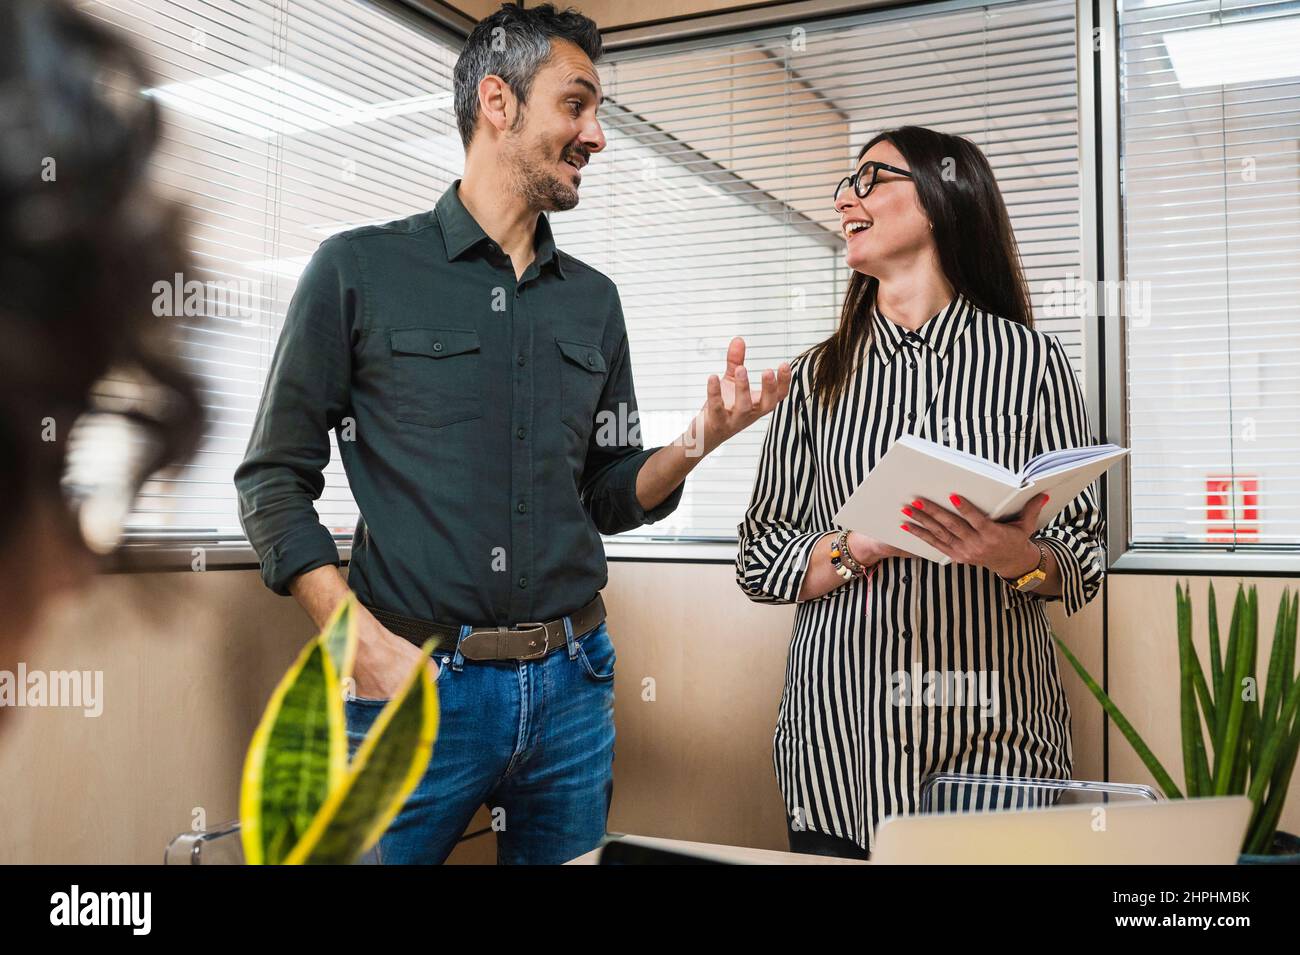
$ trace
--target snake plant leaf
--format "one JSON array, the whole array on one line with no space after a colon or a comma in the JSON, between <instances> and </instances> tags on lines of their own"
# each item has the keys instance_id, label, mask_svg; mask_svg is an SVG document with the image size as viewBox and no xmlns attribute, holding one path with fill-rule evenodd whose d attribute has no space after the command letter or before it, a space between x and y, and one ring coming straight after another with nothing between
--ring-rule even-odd
<instances>
[{"instance_id":1,"label":"snake plant leaf","mask_svg":"<svg viewBox=\"0 0 1300 955\"><path fill-rule=\"evenodd\" d=\"M337 606L322 629L320 637L334 664L340 684L346 684L351 680L356 656L358 643L356 601L355 595L349 592L348 596Z\"/></svg>"},{"instance_id":2,"label":"snake plant leaf","mask_svg":"<svg viewBox=\"0 0 1300 955\"><path fill-rule=\"evenodd\" d=\"M1243 597L1239 587L1240 614L1234 612L1235 630L1229 637L1230 656L1225 658L1225 676L1231 676L1219 706L1228 708L1216 761L1213 793L1217 796L1228 795L1234 778L1239 773L1239 760L1245 754L1242 744L1242 726L1246 705L1243 695L1243 684L1250 673L1250 665L1253 658L1256 632L1256 614L1255 590L1252 586L1250 598Z\"/></svg>"},{"instance_id":3,"label":"snake plant leaf","mask_svg":"<svg viewBox=\"0 0 1300 955\"><path fill-rule=\"evenodd\" d=\"M354 757L343 781L331 793L297 846L286 859L287 864L349 864L373 846L414 790L430 761L439 719L437 692L427 665L435 641L425 642L421 656L397 695L384 707Z\"/></svg>"},{"instance_id":4,"label":"snake plant leaf","mask_svg":"<svg viewBox=\"0 0 1300 955\"><path fill-rule=\"evenodd\" d=\"M1273 836L1278 826L1292 776L1300 749L1300 719L1297 720L1286 745L1287 752L1277 768L1269 785L1268 795L1262 806L1257 806L1249 827L1245 852L1260 854L1267 852L1273 840Z\"/></svg>"},{"instance_id":5,"label":"snake plant leaf","mask_svg":"<svg viewBox=\"0 0 1300 955\"><path fill-rule=\"evenodd\" d=\"M1257 682L1258 620L1258 593L1253 585L1249 592L1250 629L1248 637L1249 657L1243 684L1247 678L1253 684L1251 698L1243 701L1243 713L1240 737L1234 768L1228 790L1230 794L1246 793L1250 774L1258 768L1260 753L1251 746L1260 720L1261 693L1264 688Z\"/></svg>"},{"instance_id":6,"label":"snake plant leaf","mask_svg":"<svg viewBox=\"0 0 1300 955\"><path fill-rule=\"evenodd\" d=\"M1267 741L1260 759L1260 768L1253 781L1247 794L1254 801L1258 803L1277 766L1285 761L1286 751L1294 734L1293 729L1291 733L1275 732ZM1295 681L1292 685L1285 701L1280 719L1280 726L1293 728L1300 708L1300 681Z\"/></svg>"},{"instance_id":7,"label":"snake plant leaf","mask_svg":"<svg viewBox=\"0 0 1300 955\"><path fill-rule=\"evenodd\" d=\"M284 861L307 830L332 789L343 779L347 764L343 700L335 669L322 641L318 635L302 651L274 691L253 736L244 765L240 801L241 839L247 864L277 864Z\"/></svg>"},{"instance_id":8,"label":"snake plant leaf","mask_svg":"<svg viewBox=\"0 0 1300 955\"><path fill-rule=\"evenodd\" d=\"M1073 654L1057 634L1053 633L1053 640L1084 683L1101 705L1133 748L1168 798L1184 798L1172 778L1119 709Z\"/></svg>"},{"instance_id":9,"label":"snake plant leaf","mask_svg":"<svg viewBox=\"0 0 1300 955\"><path fill-rule=\"evenodd\" d=\"M1257 740L1261 741L1268 736L1270 730L1280 711L1283 690L1282 686L1284 659L1286 652L1286 629L1289 622L1290 593L1288 588L1283 591L1282 604L1277 615L1264 692L1260 710L1261 721L1258 727L1259 733Z\"/></svg>"},{"instance_id":10,"label":"snake plant leaf","mask_svg":"<svg viewBox=\"0 0 1300 955\"><path fill-rule=\"evenodd\" d=\"M1211 746L1215 745L1214 731L1216 724L1216 715L1212 690L1207 681L1198 656L1195 652L1193 643L1191 656L1193 667L1192 674L1195 691L1204 715L1205 726L1209 729ZM1188 605L1190 636L1191 590L1189 581L1183 592L1183 599ZM1210 612L1213 613L1212 583L1211 586ZM1217 647L1212 645L1211 656L1217 653ZM1213 617L1210 626L1214 626ZM1212 673L1212 679L1217 679Z\"/></svg>"},{"instance_id":11,"label":"snake plant leaf","mask_svg":"<svg viewBox=\"0 0 1300 955\"><path fill-rule=\"evenodd\" d=\"M1177 631L1180 673L1180 710L1185 782L1188 796L1193 798L1204 794L1209 790L1209 774L1199 712L1195 692L1195 673L1201 672L1192 639L1192 608L1189 585L1186 591L1176 582Z\"/></svg>"},{"instance_id":12,"label":"snake plant leaf","mask_svg":"<svg viewBox=\"0 0 1300 955\"><path fill-rule=\"evenodd\" d=\"M1284 658L1282 691L1284 695L1289 691L1295 668L1295 659L1297 639L1297 630L1300 623L1300 589L1298 589L1292 600L1289 622L1285 632L1287 643L1287 650Z\"/></svg>"},{"instance_id":13,"label":"snake plant leaf","mask_svg":"<svg viewBox=\"0 0 1300 955\"><path fill-rule=\"evenodd\" d=\"M1210 580L1208 590L1208 617L1210 680L1211 687L1217 695L1222 679L1222 659L1220 653L1220 639L1217 612L1217 605L1213 582ZM1217 743L1215 736L1216 720L1209 716L1214 710L1207 708L1206 712L1211 732L1212 742ZM1216 694L1214 701L1217 706L1219 698Z\"/></svg>"},{"instance_id":14,"label":"snake plant leaf","mask_svg":"<svg viewBox=\"0 0 1300 955\"><path fill-rule=\"evenodd\" d=\"M1217 779L1219 775L1230 708L1230 701L1233 695L1230 686L1233 681L1239 634L1245 601L1243 585L1239 584L1233 606L1223 664L1215 690L1216 716L1216 723L1214 731L1214 743L1215 761L1212 775Z\"/></svg>"}]
</instances>

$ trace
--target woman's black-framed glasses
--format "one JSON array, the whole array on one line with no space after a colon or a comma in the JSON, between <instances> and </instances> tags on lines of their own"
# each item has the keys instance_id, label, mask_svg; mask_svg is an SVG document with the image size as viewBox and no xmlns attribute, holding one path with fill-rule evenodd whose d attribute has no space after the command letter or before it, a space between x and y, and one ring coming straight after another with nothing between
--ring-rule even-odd
<instances>
[{"instance_id":1,"label":"woman's black-framed glasses","mask_svg":"<svg viewBox=\"0 0 1300 955\"><path fill-rule=\"evenodd\" d=\"M846 187L852 187L856 195L860 198L866 198L877 185L879 172L883 170L897 174L907 178L913 178L909 171L890 165L872 161L863 164L858 171L851 175L843 178L838 184L834 192L833 201L838 202L839 197Z\"/></svg>"}]
</instances>

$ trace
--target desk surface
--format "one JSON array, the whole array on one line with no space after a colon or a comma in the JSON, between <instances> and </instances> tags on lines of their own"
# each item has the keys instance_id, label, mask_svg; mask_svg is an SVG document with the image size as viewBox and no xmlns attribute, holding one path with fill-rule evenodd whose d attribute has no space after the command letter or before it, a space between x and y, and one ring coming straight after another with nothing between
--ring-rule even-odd
<instances>
[{"instance_id":1,"label":"desk surface","mask_svg":"<svg viewBox=\"0 0 1300 955\"><path fill-rule=\"evenodd\" d=\"M864 865L869 863L859 860L795 853L773 850L711 844L629 834L612 838L627 839L641 845L668 850L686 852L728 863L771 865ZM570 861L568 865L596 865L600 850L599 848Z\"/></svg>"}]
</instances>

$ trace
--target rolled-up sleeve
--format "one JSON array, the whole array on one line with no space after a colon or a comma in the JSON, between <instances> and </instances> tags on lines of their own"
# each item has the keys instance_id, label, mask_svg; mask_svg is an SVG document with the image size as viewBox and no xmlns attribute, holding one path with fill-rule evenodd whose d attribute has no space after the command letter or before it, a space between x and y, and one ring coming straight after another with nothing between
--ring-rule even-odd
<instances>
[{"instance_id":1,"label":"rolled-up sleeve","mask_svg":"<svg viewBox=\"0 0 1300 955\"><path fill-rule=\"evenodd\" d=\"M234 476L242 526L259 559L263 581L274 592L287 596L292 578L316 567L339 563L338 549L329 530L322 525L314 506L325 485L323 471L330 459L329 433L346 416L350 401L351 338L355 323L359 288L356 261L346 238L333 237L322 244L303 273L286 314L246 453Z\"/></svg>"},{"instance_id":2,"label":"rolled-up sleeve","mask_svg":"<svg viewBox=\"0 0 1300 955\"><path fill-rule=\"evenodd\" d=\"M684 480L661 502L649 510L643 508L637 495L637 479L640 469L659 448L644 449L641 444L638 407L635 393L627 336L624 332L601 395L587 451L580 491L582 503L600 534L613 535L661 520L673 512L680 503L685 485Z\"/></svg>"},{"instance_id":3,"label":"rolled-up sleeve","mask_svg":"<svg viewBox=\"0 0 1300 955\"><path fill-rule=\"evenodd\" d=\"M1060 600L1067 617L1076 613L1095 597L1105 574L1104 519L1100 504L1099 480L1089 485L1034 537L1049 547L1060 569L1062 588L1061 595L1023 593L1004 583L1004 606L1010 607L1034 600ZM1096 445L1089 425L1085 400L1075 373L1063 348L1054 337L1049 337L1050 344L1046 372L1037 396L1035 436L1031 456L1058 449Z\"/></svg>"},{"instance_id":4,"label":"rolled-up sleeve","mask_svg":"<svg viewBox=\"0 0 1300 955\"><path fill-rule=\"evenodd\" d=\"M738 531L736 581L744 593L754 602L787 604L796 602L808 567L809 557L819 539L839 528L810 526L811 502L815 477L815 459L804 423L807 366L800 357L793 361L791 393L775 407L763 444L750 503Z\"/></svg>"}]
</instances>

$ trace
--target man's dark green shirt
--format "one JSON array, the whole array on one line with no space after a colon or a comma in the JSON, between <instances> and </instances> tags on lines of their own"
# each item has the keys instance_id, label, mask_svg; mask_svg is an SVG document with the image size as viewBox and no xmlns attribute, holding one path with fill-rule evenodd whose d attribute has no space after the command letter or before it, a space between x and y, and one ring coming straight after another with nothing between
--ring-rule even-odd
<instances>
[{"instance_id":1,"label":"man's dark green shirt","mask_svg":"<svg viewBox=\"0 0 1300 955\"><path fill-rule=\"evenodd\" d=\"M518 282L509 259L474 220L458 197L455 182L430 213L341 233L323 242L299 281L277 346L246 456L235 475L242 525L256 550L266 585L282 595L295 575L340 560L333 536L320 522L312 502L322 494L332 429L360 516L353 540L349 584L363 602L403 614L452 624L503 625L552 619L576 611L606 584L608 574L600 534L614 534L665 518L679 504L683 485L648 513L636 499L636 474L653 451L642 448L625 323L616 286L601 273L556 249L547 218L539 215L534 260Z\"/></svg>"}]
</instances>

